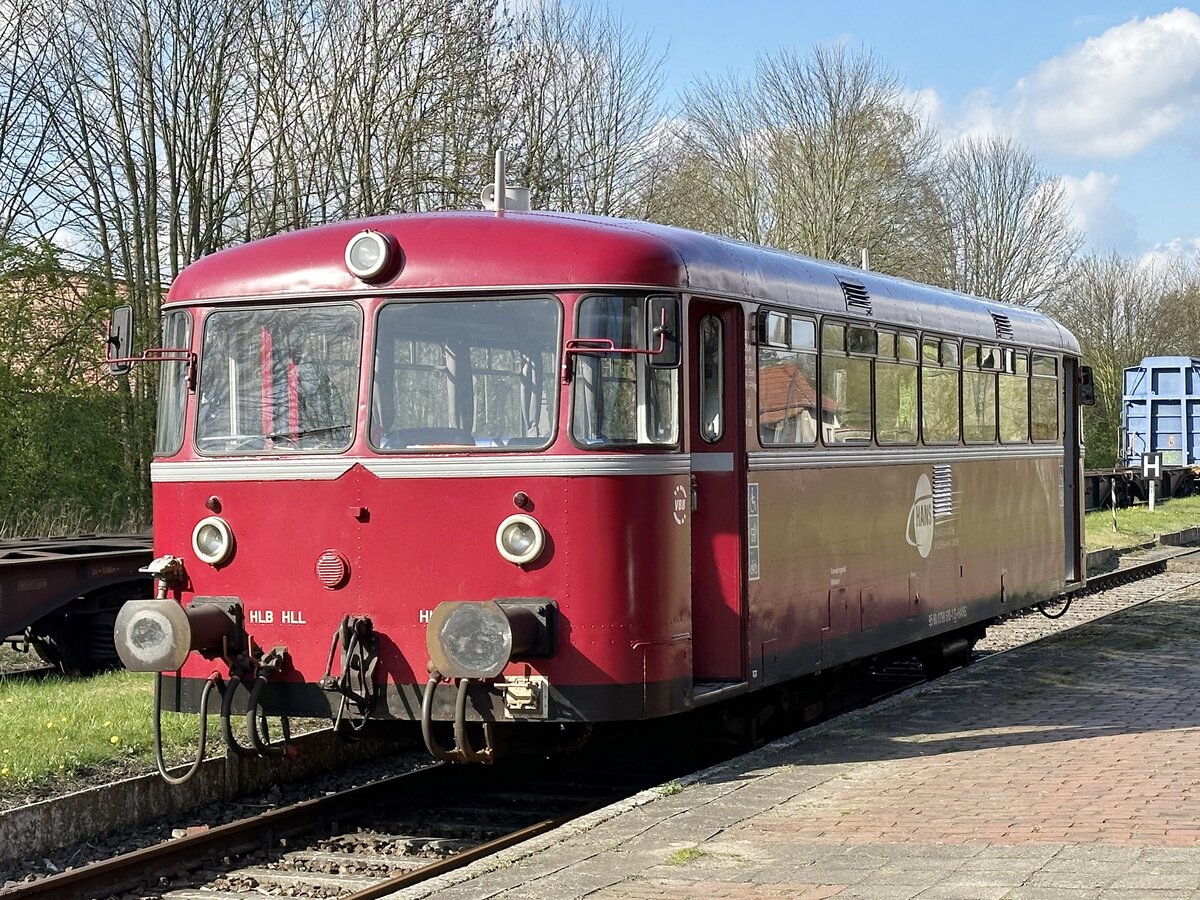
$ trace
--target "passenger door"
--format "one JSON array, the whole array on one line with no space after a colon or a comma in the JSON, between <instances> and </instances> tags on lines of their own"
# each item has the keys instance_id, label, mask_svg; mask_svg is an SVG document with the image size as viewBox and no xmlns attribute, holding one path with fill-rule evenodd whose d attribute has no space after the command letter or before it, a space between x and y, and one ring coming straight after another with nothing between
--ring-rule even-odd
<instances>
[{"instance_id":1,"label":"passenger door","mask_svg":"<svg viewBox=\"0 0 1200 900\"><path fill-rule=\"evenodd\" d=\"M695 681L739 681L745 678L743 523L745 519L744 391L742 362L744 335L742 309L734 304L694 299L688 310L689 353L688 357L689 431L692 495L692 632Z\"/></svg>"}]
</instances>

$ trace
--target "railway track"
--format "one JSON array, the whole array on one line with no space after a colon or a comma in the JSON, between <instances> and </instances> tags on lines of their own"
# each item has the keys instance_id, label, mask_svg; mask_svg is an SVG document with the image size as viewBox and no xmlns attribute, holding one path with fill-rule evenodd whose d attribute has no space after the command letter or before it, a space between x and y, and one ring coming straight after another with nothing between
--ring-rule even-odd
<instances>
[{"instance_id":1,"label":"railway track","mask_svg":"<svg viewBox=\"0 0 1200 900\"><path fill-rule=\"evenodd\" d=\"M440 764L268 812L22 885L0 897L36 898L131 896L175 900L232 900L268 893L317 898L344 897L367 900L431 878L550 829L615 799L657 783L671 772L660 767L631 767L618 759L593 758L553 765L541 759L487 769Z\"/></svg>"},{"instance_id":2,"label":"railway track","mask_svg":"<svg viewBox=\"0 0 1200 900\"><path fill-rule=\"evenodd\" d=\"M437 765L186 835L180 838L0 891L5 900L75 896L161 898L168 900L241 900L268 895L359 900L384 896L482 858L601 806L696 768L695 759L667 757L660 749L630 756L632 746L660 748L672 742L648 736L645 722L633 741L613 733L592 752L557 761L517 761L490 768ZM900 662L869 672L849 687L839 687L840 701L824 697L826 713L803 721L826 719L831 708L838 712L898 693L924 680L917 664ZM1094 578L1084 596L1093 597L1165 572L1170 559L1156 559ZM1047 620L1033 612L1007 622L1020 637L980 654L1001 652L1081 622ZM1113 600L1105 616L1200 581L1199 571L1176 576L1168 586ZM729 757L746 748L732 745L722 756ZM1200 552L1182 554L1200 561Z\"/></svg>"}]
</instances>

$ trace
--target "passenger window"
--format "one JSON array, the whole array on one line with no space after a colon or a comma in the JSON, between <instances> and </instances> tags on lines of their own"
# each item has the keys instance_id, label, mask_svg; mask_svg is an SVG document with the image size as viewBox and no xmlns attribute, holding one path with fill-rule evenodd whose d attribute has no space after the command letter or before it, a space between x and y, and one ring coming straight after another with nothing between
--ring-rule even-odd
<instances>
[{"instance_id":1,"label":"passenger window","mask_svg":"<svg viewBox=\"0 0 1200 900\"><path fill-rule=\"evenodd\" d=\"M723 324L717 316L705 316L698 326L700 350L698 381L699 385L699 431L702 439L712 444L723 436L723 420L722 416L724 389L723 356Z\"/></svg>"},{"instance_id":2,"label":"passenger window","mask_svg":"<svg viewBox=\"0 0 1200 900\"><path fill-rule=\"evenodd\" d=\"M915 363L916 339L911 339L912 359L905 361L896 361L890 351L885 359L885 347L894 350L896 346L895 335L885 332L879 332L879 355L875 370L875 432L878 443L882 445L913 444L917 439L917 384L918 370Z\"/></svg>"},{"instance_id":3,"label":"passenger window","mask_svg":"<svg viewBox=\"0 0 1200 900\"><path fill-rule=\"evenodd\" d=\"M938 444L957 443L959 438L959 372L957 366L957 344L933 338L924 338L922 345L921 385L922 405L922 431L925 442ZM953 359L953 367L942 367L940 363L944 354Z\"/></svg>"},{"instance_id":4,"label":"passenger window","mask_svg":"<svg viewBox=\"0 0 1200 900\"><path fill-rule=\"evenodd\" d=\"M886 359L896 359L896 334L886 331L879 331L877 340L878 346L878 357Z\"/></svg>"},{"instance_id":5,"label":"passenger window","mask_svg":"<svg viewBox=\"0 0 1200 900\"><path fill-rule=\"evenodd\" d=\"M941 343L941 362L942 366L947 367L958 368L960 364L960 360L959 347L957 341L943 340Z\"/></svg>"},{"instance_id":6,"label":"passenger window","mask_svg":"<svg viewBox=\"0 0 1200 900\"><path fill-rule=\"evenodd\" d=\"M877 346L876 333L872 328L850 327L847 331L847 351L853 353L875 355Z\"/></svg>"},{"instance_id":7,"label":"passenger window","mask_svg":"<svg viewBox=\"0 0 1200 900\"><path fill-rule=\"evenodd\" d=\"M900 360L916 362L918 358L917 351L917 339L915 335L901 333L898 335L897 344L897 355Z\"/></svg>"},{"instance_id":8,"label":"passenger window","mask_svg":"<svg viewBox=\"0 0 1200 900\"><path fill-rule=\"evenodd\" d=\"M863 443L869 442L871 435L870 395L871 389L871 361L867 358L823 353L822 364L823 431L826 444Z\"/></svg>"},{"instance_id":9,"label":"passenger window","mask_svg":"<svg viewBox=\"0 0 1200 900\"><path fill-rule=\"evenodd\" d=\"M1032 356L1032 374L1030 392L1031 426L1032 439L1036 442L1053 442L1058 440L1059 434L1058 407L1058 371L1056 358L1034 352Z\"/></svg>"},{"instance_id":10,"label":"passenger window","mask_svg":"<svg viewBox=\"0 0 1200 900\"><path fill-rule=\"evenodd\" d=\"M782 313L772 312L761 313L760 326L760 342L769 346L782 347L789 347L789 318Z\"/></svg>"},{"instance_id":11,"label":"passenger window","mask_svg":"<svg viewBox=\"0 0 1200 900\"><path fill-rule=\"evenodd\" d=\"M966 443L991 443L996 441L997 421L996 397L997 387L997 377L994 373L973 368L963 368L963 438Z\"/></svg>"},{"instance_id":12,"label":"passenger window","mask_svg":"<svg viewBox=\"0 0 1200 900\"><path fill-rule=\"evenodd\" d=\"M940 349L940 341L935 338L926 338L922 343L922 362L934 366L940 366L941 362Z\"/></svg>"},{"instance_id":13,"label":"passenger window","mask_svg":"<svg viewBox=\"0 0 1200 900\"><path fill-rule=\"evenodd\" d=\"M790 345L791 349L816 349L816 327L814 321L798 317L791 317Z\"/></svg>"},{"instance_id":14,"label":"passenger window","mask_svg":"<svg viewBox=\"0 0 1200 900\"><path fill-rule=\"evenodd\" d=\"M963 347L963 365L964 369L979 369L981 364L980 357L981 348L980 345L968 342L964 342Z\"/></svg>"},{"instance_id":15,"label":"passenger window","mask_svg":"<svg viewBox=\"0 0 1200 900\"><path fill-rule=\"evenodd\" d=\"M822 326L822 352L836 351L841 352L845 350L845 326L837 323L825 322Z\"/></svg>"},{"instance_id":16,"label":"passenger window","mask_svg":"<svg viewBox=\"0 0 1200 900\"><path fill-rule=\"evenodd\" d=\"M871 362L870 358L848 356L845 347L846 325L826 322L822 326L822 354L821 387L823 419L822 427L825 444L868 443L871 437ZM870 329L851 327L849 331L855 347L871 347L857 352L874 352L874 332ZM869 333L869 338L861 333Z\"/></svg>"},{"instance_id":17,"label":"passenger window","mask_svg":"<svg viewBox=\"0 0 1200 900\"><path fill-rule=\"evenodd\" d=\"M815 350L816 325L813 320L792 316L789 327L791 347L760 346L758 352L758 425L760 442L764 445L814 445L818 427L817 398L817 354Z\"/></svg>"},{"instance_id":18,"label":"passenger window","mask_svg":"<svg viewBox=\"0 0 1200 900\"><path fill-rule=\"evenodd\" d=\"M1029 398L1028 355L1023 352L1005 351L1009 356L1006 369L1010 370L1000 376L999 394L1000 406L1000 441L1007 444L1028 442L1029 436Z\"/></svg>"}]
</instances>

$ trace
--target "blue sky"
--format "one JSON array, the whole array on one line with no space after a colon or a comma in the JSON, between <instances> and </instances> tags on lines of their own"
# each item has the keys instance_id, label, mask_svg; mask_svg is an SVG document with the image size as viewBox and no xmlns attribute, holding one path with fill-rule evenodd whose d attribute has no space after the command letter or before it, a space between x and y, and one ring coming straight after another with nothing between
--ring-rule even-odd
<instances>
[{"instance_id":1,"label":"blue sky","mask_svg":"<svg viewBox=\"0 0 1200 900\"><path fill-rule=\"evenodd\" d=\"M757 56L787 47L803 50L817 43L843 42L868 49L897 74L925 114L950 142L961 135L997 131L1012 135L1031 147L1046 170L1061 176L1089 249L1139 256L1147 253L1196 256L1200 243L1200 8L1168 3L1015 1L1001 2L934 2L930 0L824 3L775 0L681 0L675 3L640 0L604 0L606 6L666 55L666 92L672 99L695 78L727 71L751 74Z\"/></svg>"}]
</instances>

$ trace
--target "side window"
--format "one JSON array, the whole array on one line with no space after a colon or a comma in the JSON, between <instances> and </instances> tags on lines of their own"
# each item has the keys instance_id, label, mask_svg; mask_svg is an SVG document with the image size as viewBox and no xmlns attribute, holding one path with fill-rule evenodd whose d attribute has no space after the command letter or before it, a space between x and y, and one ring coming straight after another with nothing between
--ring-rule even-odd
<instances>
[{"instance_id":1,"label":"side window","mask_svg":"<svg viewBox=\"0 0 1200 900\"><path fill-rule=\"evenodd\" d=\"M724 432L722 415L724 391L723 348L723 324L717 316L705 316L698 325L700 347L698 380L699 390L699 431L702 439L710 444L720 440Z\"/></svg>"},{"instance_id":2,"label":"side window","mask_svg":"<svg viewBox=\"0 0 1200 900\"><path fill-rule=\"evenodd\" d=\"M823 321L822 328L821 363L822 431L826 445L869 443L871 437L871 387L872 361L876 346L874 329Z\"/></svg>"},{"instance_id":3,"label":"side window","mask_svg":"<svg viewBox=\"0 0 1200 900\"><path fill-rule=\"evenodd\" d=\"M758 358L758 425L760 442L764 445L814 445L818 424L816 383L817 361L815 320L771 311L762 311L760 315Z\"/></svg>"},{"instance_id":4,"label":"side window","mask_svg":"<svg viewBox=\"0 0 1200 900\"><path fill-rule=\"evenodd\" d=\"M959 356L957 342L927 336L922 340L921 353L922 431L925 442L937 444L957 443L959 438Z\"/></svg>"},{"instance_id":5,"label":"side window","mask_svg":"<svg viewBox=\"0 0 1200 900\"><path fill-rule=\"evenodd\" d=\"M1032 438L1036 442L1053 442L1058 440L1059 434L1058 409L1058 361L1056 357L1034 352L1032 356L1032 373L1030 393L1031 423Z\"/></svg>"},{"instance_id":6,"label":"side window","mask_svg":"<svg viewBox=\"0 0 1200 900\"><path fill-rule=\"evenodd\" d=\"M878 337L878 354L875 370L875 434L880 445L914 444L917 439L917 389L918 371L916 363L916 335L901 334L880 330Z\"/></svg>"},{"instance_id":7,"label":"side window","mask_svg":"<svg viewBox=\"0 0 1200 900\"><path fill-rule=\"evenodd\" d=\"M996 441L997 429L997 369L1000 357L997 348L985 347L971 343L965 343L963 356L962 404L963 438L966 443L992 443Z\"/></svg>"},{"instance_id":8,"label":"side window","mask_svg":"<svg viewBox=\"0 0 1200 900\"><path fill-rule=\"evenodd\" d=\"M1024 351L1005 350L1004 371L999 377L1000 423L1000 440L1007 444L1027 442L1029 437L1029 390L1028 353Z\"/></svg>"},{"instance_id":9,"label":"side window","mask_svg":"<svg viewBox=\"0 0 1200 900\"><path fill-rule=\"evenodd\" d=\"M184 432L184 416L188 394L187 382L189 367L186 362L178 360L160 363L159 382L158 411L156 426L155 455L169 455L178 452L182 447ZM166 314L163 319L163 332L162 347L167 348L191 349L191 315L185 311L174 311Z\"/></svg>"}]
</instances>

